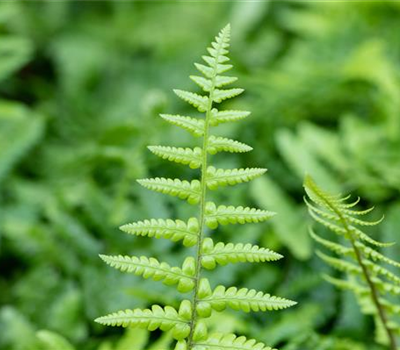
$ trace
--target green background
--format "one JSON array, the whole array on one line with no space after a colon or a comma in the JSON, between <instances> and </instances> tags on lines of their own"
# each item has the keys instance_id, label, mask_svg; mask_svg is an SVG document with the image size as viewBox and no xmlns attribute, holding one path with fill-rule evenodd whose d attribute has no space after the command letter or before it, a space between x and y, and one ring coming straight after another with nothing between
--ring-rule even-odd
<instances>
[{"instance_id":1,"label":"green background","mask_svg":"<svg viewBox=\"0 0 400 350\"><path fill-rule=\"evenodd\" d=\"M321 185L333 191L352 192L363 197L362 206L376 205L378 214L386 213L386 221L369 232L375 237L400 243L400 2L302 2L298 1L220 2L77 2L0 2L0 350L155 350L172 348L170 336L102 327L92 319L118 309L150 306L154 302L177 306L176 290L111 269L99 260L98 253L151 255L179 266L188 251L168 241L128 236L117 229L122 224L148 218L187 217L193 208L179 201L142 189L134 179L155 176L191 178L195 172L152 156L145 146L152 144L193 146L192 137L159 119L158 113L191 113L190 108L174 96L172 88L198 90L187 77L195 72L194 65L217 32L230 21L232 28L232 74L240 77L237 86L246 88L244 96L232 101L229 107L253 111L245 121L219 127L220 133L252 145L254 151L244 155L223 154L213 158L214 166L227 167L259 166L269 168L267 175L249 184L222 189L211 196L217 203L256 206L279 212L268 224L223 227L215 235L215 240L257 243L285 254L283 261L267 264L241 264L222 267L208 275L213 285L217 283L254 288L299 301L299 305L286 311L263 313L224 312L213 319L216 330L242 333L284 350L375 350L372 319L361 314L355 297L325 284L319 273L329 269L313 255L313 245L306 230L310 222L302 201L302 179L307 172ZM389 249L391 257L399 256L400 248Z\"/></svg>"}]
</instances>

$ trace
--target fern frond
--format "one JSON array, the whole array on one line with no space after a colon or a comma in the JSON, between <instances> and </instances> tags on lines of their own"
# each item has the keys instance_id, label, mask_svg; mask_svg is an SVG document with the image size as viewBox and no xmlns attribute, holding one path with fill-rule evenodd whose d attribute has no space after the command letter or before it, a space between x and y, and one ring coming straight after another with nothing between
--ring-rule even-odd
<instances>
[{"instance_id":1,"label":"fern frond","mask_svg":"<svg viewBox=\"0 0 400 350\"><path fill-rule=\"evenodd\" d=\"M144 187L151 190L178 197L178 198L187 200L189 204L195 205L199 203L201 194L200 191L201 188L199 180L193 180L189 182L185 180L176 179L158 178L153 178L149 179L141 179L136 181Z\"/></svg>"},{"instance_id":2,"label":"fern frond","mask_svg":"<svg viewBox=\"0 0 400 350\"><path fill-rule=\"evenodd\" d=\"M228 307L235 310L241 310L246 312L255 311L267 311L284 309L296 304L295 302L260 292L253 289L232 287L226 288L225 286L219 285L214 290L211 295L201 300L199 307L205 307L201 304L208 304L213 309L217 311L223 311Z\"/></svg>"},{"instance_id":3,"label":"fern frond","mask_svg":"<svg viewBox=\"0 0 400 350\"><path fill-rule=\"evenodd\" d=\"M135 222L121 226L120 229L125 232L132 235L153 237L170 239L175 242L183 239L184 246L190 247L196 244L198 240L199 226L198 218L190 218L187 223L181 220L161 219L153 219Z\"/></svg>"},{"instance_id":4,"label":"fern frond","mask_svg":"<svg viewBox=\"0 0 400 350\"><path fill-rule=\"evenodd\" d=\"M252 150L252 147L238 141L222 137L210 136L208 140L208 146L207 151L211 154L215 154L222 151L234 153L241 153L248 152Z\"/></svg>"},{"instance_id":5,"label":"fern frond","mask_svg":"<svg viewBox=\"0 0 400 350\"><path fill-rule=\"evenodd\" d=\"M139 257L131 256L114 256L100 255L100 258L109 265L123 272L128 272L133 273L146 279L151 278L156 281L161 281L166 285L173 285L178 284L178 290L183 293L191 291L194 286L194 258L187 258L184 264L185 265L185 269L177 267L171 267L167 262L159 262L156 258L150 257L150 258L143 256Z\"/></svg>"},{"instance_id":6,"label":"fern frond","mask_svg":"<svg viewBox=\"0 0 400 350\"><path fill-rule=\"evenodd\" d=\"M217 169L210 165L207 169L207 187L213 190L219 187L219 186L234 185L241 183L250 181L264 174L268 170L263 168L229 169Z\"/></svg>"},{"instance_id":7,"label":"fern frond","mask_svg":"<svg viewBox=\"0 0 400 350\"><path fill-rule=\"evenodd\" d=\"M199 112L204 112L207 110L208 104L208 97L199 95L198 94L182 90L177 89L173 89L174 93L180 98L186 102L197 108Z\"/></svg>"},{"instance_id":8,"label":"fern frond","mask_svg":"<svg viewBox=\"0 0 400 350\"><path fill-rule=\"evenodd\" d=\"M193 149L189 148L174 147L166 146L148 146L149 150L156 155L164 159L178 163L184 164L188 164L190 168L195 169L201 167L202 156L202 152L201 148L197 147Z\"/></svg>"},{"instance_id":9,"label":"fern frond","mask_svg":"<svg viewBox=\"0 0 400 350\"><path fill-rule=\"evenodd\" d=\"M269 347L264 344L253 339L248 339L243 336L238 336L234 334L226 334L216 333L209 336L207 340L195 342L195 346L192 350L256 350L277 350Z\"/></svg>"},{"instance_id":10,"label":"fern frond","mask_svg":"<svg viewBox=\"0 0 400 350\"><path fill-rule=\"evenodd\" d=\"M268 211L252 208L239 206L239 207L221 205L217 207L213 202L206 202L206 225L212 229L218 228L218 224L226 225L229 224L238 224L253 223L257 223L265 221L269 219L275 215L275 213Z\"/></svg>"},{"instance_id":11,"label":"fern frond","mask_svg":"<svg viewBox=\"0 0 400 350\"><path fill-rule=\"evenodd\" d=\"M238 243L238 244L229 243L227 244L220 242L214 245L212 238L207 238L203 240L202 251L202 257L201 264L207 269L215 269L216 264L225 265L229 263L248 262L259 262L276 261L282 258L283 256L269 249L260 247L256 245Z\"/></svg>"},{"instance_id":12,"label":"fern frond","mask_svg":"<svg viewBox=\"0 0 400 350\"><path fill-rule=\"evenodd\" d=\"M188 319L184 318L171 306L167 306L164 308L158 305L153 305L151 309L139 309L120 311L110 314L106 316L100 317L95 320L98 323L109 326L136 327L143 328L152 331L159 329L163 331L168 331L172 330L173 337L178 340L183 339L189 334L190 330Z\"/></svg>"},{"instance_id":13,"label":"fern frond","mask_svg":"<svg viewBox=\"0 0 400 350\"><path fill-rule=\"evenodd\" d=\"M172 330L174 338L178 340L175 350L273 350L261 343L231 334L208 336L207 324L203 319L211 316L213 309L221 311L227 307L237 310L256 311L278 310L293 306L294 302L251 289L219 286L212 291L208 279L203 277L204 269L214 269L217 264L224 265L228 263L277 261L283 257L279 254L256 245L237 243L214 243L212 239L205 237L208 232L206 226L214 230L219 224L239 224L263 222L276 214L262 209L217 205L211 202L206 202L208 190L223 186L239 184L253 180L265 173L267 169L257 168L217 169L210 164L209 156L222 151L239 153L251 151L251 147L238 141L213 135L211 127L224 123L237 121L247 117L251 112L232 110L221 111L213 107L218 103L241 94L244 90L240 88L224 88L224 86L234 83L238 78L221 74L232 68L227 55L229 51L230 29L228 24L218 35L208 49L209 55L202 56L205 64L196 63L195 65L202 75L191 75L190 79L204 91L199 94L182 90L173 90L177 96L205 114L205 119L199 119L188 116L165 114L159 115L166 121L187 131L196 137L202 137L201 147L188 148L164 146L149 146L149 150L161 158L186 165L193 169L200 168L200 178L190 181L160 177L137 180L141 185L148 189L185 199L192 204L198 204L198 219L193 217L186 222L181 220L159 219L144 220L121 226L121 230L133 235L172 239L173 242L182 240L185 246L196 246L192 251L195 255L186 257L181 267L173 267L152 257L110 256L101 255L102 260L116 269L162 282L167 285L176 285L179 293L192 292L191 301L183 300L178 311L168 306L163 308L155 304L151 309L140 309L121 311L97 319L96 321L105 325L138 326L152 331L158 328L164 331Z\"/></svg>"},{"instance_id":14,"label":"fern frond","mask_svg":"<svg viewBox=\"0 0 400 350\"><path fill-rule=\"evenodd\" d=\"M219 109L213 108L211 111L211 116L210 123L212 126L216 126L223 123L238 121L243 119L249 116L251 113L247 111L228 110L222 111L217 110Z\"/></svg>"},{"instance_id":15,"label":"fern frond","mask_svg":"<svg viewBox=\"0 0 400 350\"><path fill-rule=\"evenodd\" d=\"M198 137L203 136L204 132L204 120L194 118L185 116L165 114L160 114L161 118L174 125L182 128L191 133L193 136Z\"/></svg>"},{"instance_id":16,"label":"fern frond","mask_svg":"<svg viewBox=\"0 0 400 350\"><path fill-rule=\"evenodd\" d=\"M400 295L400 278L391 271L380 265L376 262L383 262L399 268L400 263L389 258L365 243L381 248L391 246L393 243L384 243L374 240L356 226L375 226L382 221L383 217L376 221L359 220L356 216L368 215L374 207L364 210L357 210L353 209L360 201L359 196L354 202L349 202L350 196L332 195L319 188L311 177L307 176L304 182L304 186L307 194L312 203L305 200L310 214L315 220L329 229L333 232L342 236L349 241L351 247L346 247L322 238L311 231L311 235L316 241L337 254L350 257L355 263L328 256L320 252L316 254L328 264L338 270L359 277L362 286L356 282L340 280L325 276L326 280L335 286L353 291L358 298L361 308L364 313L373 315L377 331L381 340L389 345L392 350L396 349L396 340L390 325L392 316L400 313L400 306L391 303L380 295L387 294Z\"/></svg>"}]
</instances>

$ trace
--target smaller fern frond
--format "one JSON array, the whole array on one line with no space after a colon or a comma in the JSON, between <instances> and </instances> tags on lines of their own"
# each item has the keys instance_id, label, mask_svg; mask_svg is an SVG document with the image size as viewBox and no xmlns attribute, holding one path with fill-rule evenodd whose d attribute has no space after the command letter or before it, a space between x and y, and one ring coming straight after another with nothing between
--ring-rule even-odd
<instances>
[{"instance_id":1,"label":"smaller fern frond","mask_svg":"<svg viewBox=\"0 0 400 350\"><path fill-rule=\"evenodd\" d=\"M222 151L233 153L242 153L251 151L253 148L241 142L234 140L222 137L217 137L213 135L209 137L208 142L208 146L207 151L211 154L215 154Z\"/></svg>"},{"instance_id":2,"label":"smaller fern frond","mask_svg":"<svg viewBox=\"0 0 400 350\"><path fill-rule=\"evenodd\" d=\"M158 178L142 179L137 180L138 183L147 189L177 197L181 199L187 200L188 203L194 205L199 203L200 199L201 191L200 192L201 186L199 180L193 180L190 182L185 180L175 179L160 178L156 177Z\"/></svg>"},{"instance_id":3,"label":"smaller fern frond","mask_svg":"<svg viewBox=\"0 0 400 350\"><path fill-rule=\"evenodd\" d=\"M263 168L229 169L217 169L210 165L207 169L207 185L209 189L215 190L220 186L235 185L241 183L250 181L264 174L268 170Z\"/></svg>"},{"instance_id":4,"label":"smaller fern frond","mask_svg":"<svg viewBox=\"0 0 400 350\"><path fill-rule=\"evenodd\" d=\"M198 219L193 217L186 222L181 220L161 219L153 219L135 222L121 226L120 229L126 233L138 236L146 236L150 237L170 239L174 242L181 240L183 240L183 244L188 247L194 246L198 240L199 224Z\"/></svg>"},{"instance_id":5,"label":"smaller fern frond","mask_svg":"<svg viewBox=\"0 0 400 350\"><path fill-rule=\"evenodd\" d=\"M163 331L171 331L174 338L178 340L183 339L190 333L189 319L184 313L178 311L171 306L167 306L164 308L158 305L154 305L149 309L139 309L120 311L110 314L106 316L100 317L95 320L98 323L109 326L136 327L143 328L152 331L159 329ZM184 301L187 303L182 302L181 307L183 303L187 309L189 301Z\"/></svg>"},{"instance_id":6,"label":"smaller fern frond","mask_svg":"<svg viewBox=\"0 0 400 350\"><path fill-rule=\"evenodd\" d=\"M276 350L264 344L253 339L248 339L243 336L238 336L234 334L228 334L214 333L209 336L206 340L196 342L193 350L201 350L205 349L210 350L225 350L229 349L234 350Z\"/></svg>"},{"instance_id":7,"label":"smaller fern frond","mask_svg":"<svg viewBox=\"0 0 400 350\"><path fill-rule=\"evenodd\" d=\"M234 310L241 310L245 312L256 311L268 311L284 309L295 305L296 303L292 301L260 292L253 289L232 287L226 288L225 286L219 285L212 291L211 295L201 299L199 307L204 309L208 306L217 311L223 311L228 307Z\"/></svg>"},{"instance_id":8,"label":"smaller fern frond","mask_svg":"<svg viewBox=\"0 0 400 350\"><path fill-rule=\"evenodd\" d=\"M160 114L161 118L174 125L180 127L189 132L194 136L197 137L203 136L204 132L204 120L194 118L185 116L165 114Z\"/></svg>"},{"instance_id":9,"label":"smaller fern frond","mask_svg":"<svg viewBox=\"0 0 400 350\"><path fill-rule=\"evenodd\" d=\"M100 255L100 258L109 265L121 271L133 273L146 279L151 278L156 281L161 281L166 285L173 285L178 284L177 288L180 292L185 293L191 291L194 286L194 269L195 263L193 258L189 257L185 260L182 268L176 267L171 267L167 262L159 262L156 258L150 257L150 258L143 256L139 257L131 256L121 256L123 255L114 256Z\"/></svg>"},{"instance_id":10,"label":"smaller fern frond","mask_svg":"<svg viewBox=\"0 0 400 350\"><path fill-rule=\"evenodd\" d=\"M249 116L251 113L247 111L230 110L218 111L218 109L214 108L211 111L211 115L210 124L213 126L217 126L217 125L229 122L233 122L241 120Z\"/></svg>"},{"instance_id":11,"label":"smaller fern frond","mask_svg":"<svg viewBox=\"0 0 400 350\"><path fill-rule=\"evenodd\" d=\"M304 186L310 202L305 198L309 213L313 219L335 233L341 236L349 242L349 247L341 245L320 237L310 230L311 237L317 242L342 258L335 258L318 251L317 255L329 265L338 270L351 275L348 281L334 278L329 276L324 277L328 282L340 288L351 290L357 296L362 311L373 316L376 326L376 340L383 344L390 345L390 349L397 350L397 341L391 325L394 317L400 313L400 306L385 298L387 294L400 295L400 278L395 273L377 263L384 263L400 268L400 263L387 257L376 249L387 247L394 244L380 242L373 239L359 228L365 226L374 226L380 223L383 219L372 221L361 220L357 217L370 213L374 209L359 210L353 209L360 201L359 196L354 202L349 202L350 196L332 195L319 188L311 177L307 176L304 182ZM352 260L342 260L343 255Z\"/></svg>"},{"instance_id":12,"label":"smaller fern frond","mask_svg":"<svg viewBox=\"0 0 400 350\"><path fill-rule=\"evenodd\" d=\"M208 97L199 95L198 94L186 91L177 89L173 89L174 93L180 98L186 102L197 108L199 112L204 112L207 110L208 104Z\"/></svg>"},{"instance_id":13,"label":"smaller fern frond","mask_svg":"<svg viewBox=\"0 0 400 350\"><path fill-rule=\"evenodd\" d=\"M229 263L248 262L263 262L276 261L282 258L283 256L269 249L260 247L256 245L246 244L241 243L235 244L231 243L225 244L219 241L216 245L210 237L203 240L202 249L202 258L201 262L203 267L210 270L214 269L217 263L218 264L223 266Z\"/></svg>"},{"instance_id":14,"label":"smaller fern frond","mask_svg":"<svg viewBox=\"0 0 400 350\"><path fill-rule=\"evenodd\" d=\"M224 225L231 224L235 224L256 223L263 222L273 217L276 214L273 212L252 208L239 206L239 207L221 205L217 207L213 202L207 202L205 211L206 215L206 223L209 228L213 229L217 228L219 224Z\"/></svg>"},{"instance_id":15,"label":"smaller fern frond","mask_svg":"<svg viewBox=\"0 0 400 350\"><path fill-rule=\"evenodd\" d=\"M189 165L190 168L195 169L201 167L202 157L202 152L201 148L197 147L193 149L189 148L174 147L166 146L148 146L149 150L156 155L164 159L178 163Z\"/></svg>"}]
</instances>

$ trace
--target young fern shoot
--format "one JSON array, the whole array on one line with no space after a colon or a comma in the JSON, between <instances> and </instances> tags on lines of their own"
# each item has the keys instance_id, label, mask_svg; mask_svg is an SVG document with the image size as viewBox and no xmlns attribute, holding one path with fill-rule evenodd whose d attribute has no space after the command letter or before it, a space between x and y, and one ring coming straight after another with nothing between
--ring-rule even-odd
<instances>
[{"instance_id":1,"label":"young fern shoot","mask_svg":"<svg viewBox=\"0 0 400 350\"><path fill-rule=\"evenodd\" d=\"M178 115L160 115L164 120L189 132L196 137L201 138L202 147L186 148L163 146L150 146L150 151L161 158L186 165L193 169L200 169L200 179L191 181L176 179L159 178L139 180L140 184L148 189L178 197L198 207L198 217L189 218L188 221L165 219L150 219L122 226L122 231L135 235L169 239L182 242L185 247L194 247L195 255L186 257L181 267L173 267L152 257L101 256L106 263L122 271L132 272L145 278L150 278L168 285L176 285L179 293L192 293L180 305L179 310L169 306L154 305L149 309L138 309L121 311L96 319L101 324L113 326L132 326L145 328L151 331L158 329L171 332L177 342L175 350L214 350L225 349L248 350L267 350L271 348L254 340L232 334L209 334L205 321L215 311L220 312L229 307L235 310L252 311L262 311L283 309L292 306L294 302L251 289L220 286L212 288L209 282L203 275L203 269L211 270L220 265L242 262L266 262L281 259L281 255L268 249L249 244L215 243L212 238L206 236L208 229L214 230L220 225L264 222L272 217L274 213L254 208L217 205L207 200L207 191L226 185L233 185L249 181L263 174L267 170L257 168L235 169L217 169L209 164L209 156L218 152L250 152L251 147L237 141L212 135L211 128L224 123L237 121L248 116L250 112L233 110L218 110L214 105L242 93L243 89L235 88L225 89L221 87L235 82L237 78L221 74L231 69L233 65L227 64L230 35L229 25L222 30L208 49L210 56L202 56L207 65L195 63L196 68L204 75L190 77L206 94L202 95L182 90L174 90L175 94L205 115L204 119Z\"/></svg>"},{"instance_id":2,"label":"young fern shoot","mask_svg":"<svg viewBox=\"0 0 400 350\"><path fill-rule=\"evenodd\" d=\"M304 183L305 190L308 196L305 200L309 213L314 220L324 226L337 235L343 237L350 244L344 245L322 238L310 228L310 234L316 242L340 257L334 257L318 251L317 254L322 260L335 269L348 274L348 279L344 280L325 275L326 280L339 288L349 290L355 293L363 309L364 313L373 315L376 324L377 334L377 341L389 346L390 350L397 350L397 337L400 333L400 324L396 322L395 317L400 315L400 305L392 300L400 295L400 277L381 265L384 263L400 269L400 263L391 259L381 253L376 249L387 247L393 244L379 242L373 239L361 230L359 226L374 226L380 223L382 219L373 222L362 220L358 217L370 213L374 209L360 210L354 209L360 198L353 202L347 201L351 196L344 197L337 195L332 195L320 189L310 176L306 176Z\"/></svg>"}]
</instances>

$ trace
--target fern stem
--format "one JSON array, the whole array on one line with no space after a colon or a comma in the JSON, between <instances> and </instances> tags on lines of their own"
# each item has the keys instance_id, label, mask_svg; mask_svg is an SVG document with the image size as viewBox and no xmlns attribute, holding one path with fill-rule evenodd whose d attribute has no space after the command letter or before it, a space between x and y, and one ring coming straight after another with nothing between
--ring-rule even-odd
<instances>
[{"instance_id":1,"label":"fern stem","mask_svg":"<svg viewBox=\"0 0 400 350\"><path fill-rule=\"evenodd\" d=\"M360 251L355 244L354 238L350 234L350 240L353 248L356 254L356 258L362 269L365 278L371 290L372 299L378 311L381 320L389 339L390 347L391 350L397 350L396 338L388 324L388 319L385 311L379 299L379 294L377 289L371 278L369 271L365 265L362 260L362 255ZM345 228L348 233L349 231L346 224Z\"/></svg>"},{"instance_id":2,"label":"fern stem","mask_svg":"<svg viewBox=\"0 0 400 350\"><path fill-rule=\"evenodd\" d=\"M356 258L362 270L365 279L371 291L372 300L375 305L384 328L387 334L389 341L390 346L390 350L397 350L397 344L395 336L388 324L388 320L386 312L384 308L379 299L379 293L375 285L372 280L368 269L365 265L362 258L362 254L355 244L355 240L352 233L348 226L347 222L340 211L325 198L321 197L330 208L336 213L340 220L350 240L353 249L356 255Z\"/></svg>"},{"instance_id":3,"label":"fern stem","mask_svg":"<svg viewBox=\"0 0 400 350\"><path fill-rule=\"evenodd\" d=\"M202 268L201 263L202 256L201 252L204 235L205 225L205 210L206 202L207 180L207 167L208 161L207 154L210 121L213 99L213 94L215 87L215 82L216 70L214 70L214 75L212 79L212 86L210 90L207 110L205 114L205 121L203 138L202 153L201 178L201 186L200 209L199 220L200 224L199 235L196 248L196 260L195 283L192 302L193 309L190 324L191 329L188 338L188 345L187 350L191 350L193 346L193 338L195 329L197 322L197 316L196 309L198 301L198 294Z\"/></svg>"}]
</instances>

